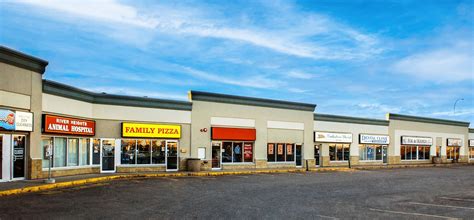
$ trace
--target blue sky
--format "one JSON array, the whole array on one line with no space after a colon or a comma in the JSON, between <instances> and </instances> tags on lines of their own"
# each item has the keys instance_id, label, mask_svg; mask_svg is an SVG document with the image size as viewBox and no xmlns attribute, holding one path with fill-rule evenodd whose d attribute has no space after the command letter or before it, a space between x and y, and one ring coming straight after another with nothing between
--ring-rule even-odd
<instances>
[{"instance_id":1,"label":"blue sky","mask_svg":"<svg viewBox=\"0 0 474 220\"><path fill-rule=\"evenodd\" d=\"M0 1L0 44L7 46L44 59L50 62L44 77L91 91L182 100L187 100L187 90L196 90L313 103L318 105L316 112L383 119L388 112L468 121L474 124L474 1L434 1L349 1L335 0L313 1L124 1L107 0L101 1L62 1L52 0ZM453 114L453 104L457 98L464 98L456 106L456 115Z\"/></svg>"}]
</instances>

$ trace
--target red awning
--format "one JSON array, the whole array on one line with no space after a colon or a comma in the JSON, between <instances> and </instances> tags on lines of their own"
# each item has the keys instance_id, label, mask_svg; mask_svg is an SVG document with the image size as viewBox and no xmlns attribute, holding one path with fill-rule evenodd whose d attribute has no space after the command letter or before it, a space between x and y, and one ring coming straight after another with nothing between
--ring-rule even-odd
<instances>
[{"instance_id":1,"label":"red awning","mask_svg":"<svg viewBox=\"0 0 474 220\"><path fill-rule=\"evenodd\" d=\"M211 127L211 139L214 140L234 140L251 141L255 141L256 139L256 129L235 128L234 128L233 128Z\"/></svg>"}]
</instances>

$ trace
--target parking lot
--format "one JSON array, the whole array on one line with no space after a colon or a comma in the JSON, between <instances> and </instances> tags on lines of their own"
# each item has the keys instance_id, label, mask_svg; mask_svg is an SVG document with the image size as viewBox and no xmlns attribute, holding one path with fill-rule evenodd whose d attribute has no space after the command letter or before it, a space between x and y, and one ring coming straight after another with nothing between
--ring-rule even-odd
<instances>
[{"instance_id":1,"label":"parking lot","mask_svg":"<svg viewBox=\"0 0 474 220\"><path fill-rule=\"evenodd\" d=\"M268 174L254 175L207 177L187 177L123 180L58 190L4 197L0 197L0 219L21 218L145 218L172 219L194 218L203 219L283 219L287 218L340 219L474 219L474 166L457 166L451 167L396 169L386 169L346 172Z\"/></svg>"}]
</instances>

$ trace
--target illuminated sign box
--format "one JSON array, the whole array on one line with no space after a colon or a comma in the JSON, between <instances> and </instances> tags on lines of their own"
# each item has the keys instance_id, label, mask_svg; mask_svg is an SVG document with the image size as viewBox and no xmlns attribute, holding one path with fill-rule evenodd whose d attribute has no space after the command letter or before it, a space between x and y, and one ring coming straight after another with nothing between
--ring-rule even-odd
<instances>
[{"instance_id":1,"label":"illuminated sign box","mask_svg":"<svg viewBox=\"0 0 474 220\"><path fill-rule=\"evenodd\" d=\"M45 133L68 134L72 135L91 136L95 136L95 121L66 117L50 115L43 115L43 132Z\"/></svg>"},{"instance_id":2,"label":"illuminated sign box","mask_svg":"<svg viewBox=\"0 0 474 220\"><path fill-rule=\"evenodd\" d=\"M122 123L122 137L150 138L174 138L178 139L181 138L181 125L175 125L153 124L131 123Z\"/></svg>"}]
</instances>

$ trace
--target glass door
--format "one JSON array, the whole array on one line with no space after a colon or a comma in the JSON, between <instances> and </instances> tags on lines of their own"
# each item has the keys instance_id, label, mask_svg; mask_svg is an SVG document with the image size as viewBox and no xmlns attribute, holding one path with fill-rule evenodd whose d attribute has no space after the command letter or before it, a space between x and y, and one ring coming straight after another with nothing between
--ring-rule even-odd
<instances>
[{"instance_id":1,"label":"glass door","mask_svg":"<svg viewBox=\"0 0 474 220\"><path fill-rule=\"evenodd\" d=\"M296 161L296 166L301 167L302 165L302 146L300 145L296 145L295 155L296 159L295 157Z\"/></svg>"},{"instance_id":2,"label":"glass door","mask_svg":"<svg viewBox=\"0 0 474 220\"><path fill-rule=\"evenodd\" d=\"M26 136L24 135L14 135L13 138L13 178L15 179L20 178L24 178L25 176L25 156Z\"/></svg>"},{"instance_id":3,"label":"glass door","mask_svg":"<svg viewBox=\"0 0 474 220\"><path fill-rule=\"evenodd\" d=\"M383 157L383 163L386 164L387 162L387 146L384 146L382 147L383 151L382 153Z\"/></svg>"},{"instance_id":4,"label":"glass door","mask_svg":"<svg viewBox=\"0 0 474 220\"><path fill-rule=\"evenodd\" d=\"M115 172L115 140L111 139L102 139L101 142L102 159L101 162L101 172Z\"/></svg>"},{"instance_id":5,"label":"glass door","mask_svg":"<svg viewBox=\"0 0 474 220\"><path fill-rule=\"evenodd\" d=\"M318 168L320 165L320 153L321 145L317 145L313 146L315 147L314 152L315 164Z\"/></svg>"},{"instance_id":6,"label":"glass door","mask_svg":"<svg viewBox=\"0 0 474 220\"><path fill-rule=\"evenodd\" d=\"M221 143L219 142L213 142L212 145L212 169L221 169Z\"/></svg>"},{"instance_id":7,"label":"glass door","mask_svg":"<svg viewBox=\"0 0 474 220\"><path fill-rule=\"evenodd\" d=\"M178 161L179 163L178 156L178 143L175 141L167 141L166 144L166 170L169 171L177 171L178 169Z\"/></svg>"}]
</instances>

